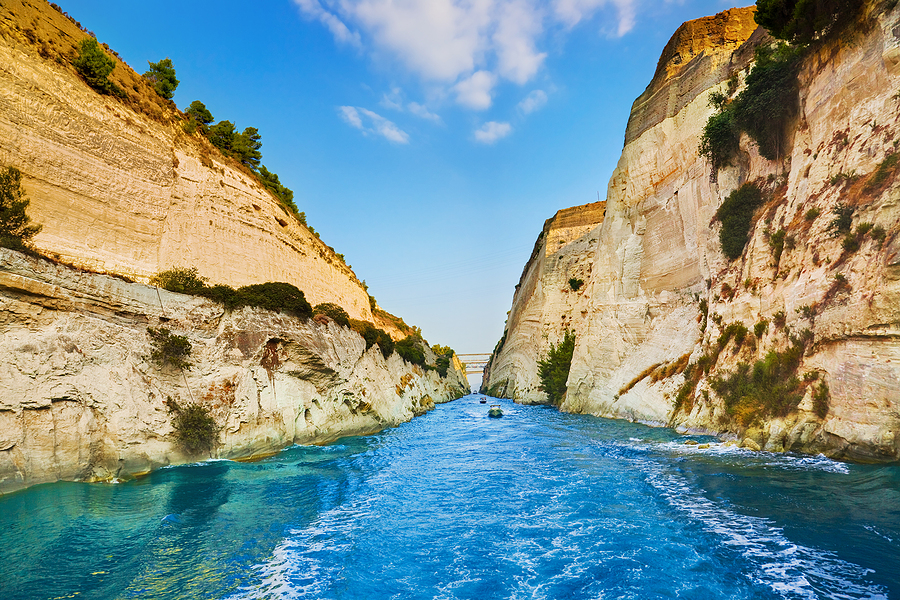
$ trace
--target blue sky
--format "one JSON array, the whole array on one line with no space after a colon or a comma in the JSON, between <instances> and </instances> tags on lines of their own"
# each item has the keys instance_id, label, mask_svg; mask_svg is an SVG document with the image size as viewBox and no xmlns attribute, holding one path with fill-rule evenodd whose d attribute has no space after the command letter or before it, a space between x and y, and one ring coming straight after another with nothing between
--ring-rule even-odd
<instances>
[{"instance_id":1,"label":"blue sky","mask_svg":"<svg viewBox=\"0 0 900 600\"><path fill-rule=\"evenodd\" d=\"M720 0L300 0L156 2L61 1L60 6L118 52L138 73L146 70L147 62L171 57L181 82L174 99L181 109L199 98L217 119L258 128L262 136L263 163L295 192L295 201L325 242L341 252L383 307L422 328L425 338L463 352L489 352L501 335L516 283L543 223L559 209L602 199L623 145L625 125L632 102L648 84L665 43L682 21L713 14L734 5Z\"/></svg>"}]
</instances>

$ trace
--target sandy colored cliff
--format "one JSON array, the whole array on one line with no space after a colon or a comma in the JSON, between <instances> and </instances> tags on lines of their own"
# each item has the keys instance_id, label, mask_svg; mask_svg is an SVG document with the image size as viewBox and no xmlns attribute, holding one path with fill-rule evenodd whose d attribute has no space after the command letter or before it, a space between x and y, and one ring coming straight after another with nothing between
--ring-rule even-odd
<instances>
[{"instance_id":1,"label":"sandy colored cliff","mask_svg":"<svg viewBox=\"0 0 900 600\"><path fill-rule=\"evenodd\" d=\"M38 249L71 264L101 272L122 274L142 282L159 271L175 267L196 267L209 281L237 286L270 281L284 281L298 286L312 304L330 302L342 305L352 318L373 321L368 295L349 267L286 209L245 168L221 154L198 134L187 136L175 106L155 95L144 80L119 60L111 78L128 96L100 95L84 83L69 63L78 42L89 34L43 1L11 0L0 5L0 159L0 164L20 169L30 201L29 215L44 228L34 241Z\"/></svg>"},{"instance_id":2,"label":"sandy colored cliff","mask_svg":"<svg viewBox=\"0 0 900 600\"><path fill-rule=\"evenodd\" d=\"M893 171L880 185L872 185L877 170L897 149L898 104L895 91L900 88L900 11L869 2L861 19L845 35L814 50L804 60L800 75L799 114L789 129L790 147L783 160L766 161L745 134L736 164L715 173L697 150L702 130L713 110L708 103L710 93L742 87L758 44L768 41L764 32L752 28L751 9L737 9L684 25L666 48L653 82L634 104L622 156L609 182L605 219L585 237L585 269L591 268L573 325L577 338L563 410L715 433L751 448L821 452L844 459L900 460L900 238L900 191ZM517 290L504 345L493 359L486 384L524 402L547 401L534 384L536 365L547 345L535 332L546 331L551 342L561 338L561 324L571 318L571 307L524 285ZM786 415L751 419L727 408L710 383L775 352L784 352L801 336L807 343L797 373L806 392L800 404ZM767 202L756 214L744 256L731 262L722 254L714 215L725 197L746 182L758 182ZM828 228L839 202L854 208L853 229L868 223L887 232L883 241L862 233L859 250L847 251ZM709 363L713 364L679 404L687 365ZM749 332L743 344L719 340L729 324L742 324ZM817 411L813 395L823 382L831 390L824 416ZM780 256L774 252L773 235L783 228L787 241ZM563 282L569 267L564 262L557 273L543 274ZM703 31L707 42L698 44L692 31ZM753 329L764 320L768 324L757 336Z\"/></svg>"},{"instance_id":3,"label":"sandy colored cliff","mask_svg":"<svg viewBox=\"0 0 900 600\"><path fill-rule=\"evenodd\" d=\"M395 353L385 359L376 345L367 350L362 336L329 320L306 320L253 308L230 311L209 301L103 275L84 273L0 248L0 472L0 494L46 481L67 480L95 481L127 478L163 466L203 458L183 455L174 442L171 406L197 403L209 409L220 430L213 458L242 458L273 452L292 444L324 443L345 435L369 433L404 422L442 402L468 394L469 385L456 361L445 378L407 362ZM184 371L152 362L147 327L165 327L190 339L192 367Z\"/></svg>"}]
</instances>

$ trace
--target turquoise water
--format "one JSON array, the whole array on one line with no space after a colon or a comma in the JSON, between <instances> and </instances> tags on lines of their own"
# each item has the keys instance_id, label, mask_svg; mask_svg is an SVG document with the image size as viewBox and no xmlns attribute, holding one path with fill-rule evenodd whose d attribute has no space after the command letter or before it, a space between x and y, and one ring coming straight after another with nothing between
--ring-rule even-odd
<instances>
[{"instance_id":1,"label":"turquoise water","mask_svg":"<svg viewBox=\"0 0 900 600\"><path fill-rule=\"evenodd\" d=\"M246 464L221 461L164 469L139 480L121 484L52 483L0 498L0 599L99 598L559 599L668 598L900 598L900 468L848 465L821 458L747 452L715 445L706 450L683 444L685 438L670 431L503 402L504 418L487 419L487 407L470 395L394 429L373 436L345 439L326 447L295 447L265 461Z\"/></svg>"}]
</instances>

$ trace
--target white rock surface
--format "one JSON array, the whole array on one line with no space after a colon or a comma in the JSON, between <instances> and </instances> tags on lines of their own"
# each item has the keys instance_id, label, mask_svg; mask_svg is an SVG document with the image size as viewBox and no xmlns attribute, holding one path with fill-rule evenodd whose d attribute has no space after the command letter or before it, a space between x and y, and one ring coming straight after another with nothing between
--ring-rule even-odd
<instances>
[{"instance_id":1,"label":"white rock surface","mask_svg":"<svg viewBox=\"0 0 900 600\"><path fill-rule=\"evenodd\" d=\"M445 379L402 360L395 352L386 361L376 345L366 351L364 339L348 328L250 308L230 312L212 302L106 276L79 272L0 248L0 420L0 493L59 479L88 481L130 477L162 466L196 459L181 454L172 443L173 426L167 400L183 405L193 401L209 408L221 430L214 458L244 458L275 451L291 444L323 443L347 435L373 432L408 420L440 403L468 393L468 383L457 359ZM191 340L193 367L185 372L151 363L147 326L163 326Z\"/></svg>"},{"instance_id":2,"label":"white rock surface","mask_svg":"<svg viewBox=\"0 0 900 600\"><path fill-rule=\"evenodd\" d=\"M609 182L605 219L586 241L592 250L581 320L572 323L577 339L563 410L676 426L682 430L715 432L764 449L818 452L856 460L900 460L900 275L900 188L892 177L884 192L868 193L863 186L882 160L897 148L898 92L900 88L900 10L880 14L883 5L867 4L865 21L848 40L832 42L807 58L800 74L800 111L790 133L790 154L782 161L765 161L745 135L738 163L715 174L697 150L704 125L713 110L707 104L711 91L726 90L731 73L743 82L755 46L766 38L761 30L753 32L751 9L736 9L685 24L667 46L653 82L634 105L621 159ZM671 365L688 353L693 361L715 346L721 329L711 318L702 330L701 299L724 325L738 320L751 331L761 318L770 321L768 332L735 355L726 347L711 374L725 376L740 363L752 362L787 346L787 335L772 324L775 314L783 310L791 332L810 328L816 337L798 372L816 371L831 389L830 409L824 420L815 416L809 395L792 414L743 427L735 424L703 378L687 411L675 411L675 396L684 379L680 372L657 381L647 376L628 389L628 383L658 364ZM504 348L494 358L484 383L524 402L536 401L536 362L546 354L547 343L535 334L542 330L560 338L558 323L570 308L537 287L522 285L515 296ZM773 197L759 212L743 257L730 263L721 253L715 211L729 193L747 181L760 181ZM826 230L839 201L855 206L854 227L866 221L885 228L888 236L883 246L866 236L859 252L843 254L840 240ZM793 239L776 266L766 232L783 228ZM829 180L840 172L862 176L856 183L833 185ZM565 265L556 274L541 266L542 279L564 279ZM834 288L837 273L847 278L849 289ZM814 320L802 316L803 306L816 307ZM812 222L803 217L812 207L821 210ZM539 271L533 258L523 279Z\"/></svg>"}]
</instances>

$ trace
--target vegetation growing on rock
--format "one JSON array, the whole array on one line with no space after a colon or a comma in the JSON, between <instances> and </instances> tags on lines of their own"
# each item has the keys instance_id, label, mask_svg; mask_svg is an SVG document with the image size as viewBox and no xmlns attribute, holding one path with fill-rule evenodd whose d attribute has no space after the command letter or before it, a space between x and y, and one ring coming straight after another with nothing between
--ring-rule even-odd
<instances>
[{"instance_id":1,"label":"vegetation growing on rock","mask_svg":"<svg viewBox=\"0 0 900 600\"><path fill-rule=\"evenodd\" d=\"M122 95L122 91L108 79L115 67L115 61L105 54L93 37L88 37L79 42L78 53L72 64L87 84L99 92L104 93L115 93Z\"/></svg>"},{"instance_id":2,"label":"vegetation growing on rock","mask_svg":"<svg viewBox=\"0 0 900 600\"><path fill-rule=\"evenodd\" d=\"M142 75L151 83L156 92L164 99L171 100L177 87L180 82L176 77L176 73L171 59L167 57L156 63L148 61L149 70Z\"/></svg>"},{"instance_id":3,"label":"vegetation growing on rock","mask_svg":"<svg viewBox=\"0 0 900 600\"><path fill-rule=\"evenodd\" d=\"M26 211L30 202L26 196L21 183L23 174L15 167L7 167L0 172L0 247L31 253L31 240L41 230L42 226L32 223Z\"/></svg>"},{"instance_id":4,"label":"vegetation growing on rock","mask_svg":"<svg viewBox=\"0 0 900 600\"><path fill-rule=\"evenodd\" d=\"M150 358L161 367L170 365L178 369L187 369L192 366L188 359L192 351L192 345L186 337L174 334L168 329L163 327L157 328L148 327L147 330L152 346Z\"/></svg>"},{"instance_id":5,"label":"vegetation growing on rock","mask_svg":"<svg viewBox=\"0 0 900 600\"><path fill-rule=\"evenodd\" d=\"M189 456L194 456L211 452L218 442L218 433L219 429L209 410L200 404L192 403L182 406L178 405L174 400L170 399L168 403L170 410L174 415L172 421L176 446Z\"/></svg>"},{"instance_id":6,"label":"vegetation growing on rock","mask_svg":"<svg viewBox=\"0 0 900 600\"><path fill-rule=\"evenodd\" d=\"M748 183L733 191L723 202L715 214L715 218L723 224L719 237L723 252L728 258L733 260L741 256L747 243L755 210L762 205L763 199L761 189L755 183Z\"/></svg>"},{"instance_id":7,"label":"vegetation growing on rock","mask_svg":"<svg viewBox=\"0 0 900 600\"><path fill-rule=\"evenodd\" d=\"M754 16L756 22L767 29L772 36L796 44L809 44L838 30L854 18L862 5L861 0L756 0L757 11Z\"/></svg>"},{"instance_id":8,"label":"vegetation growing on rock","mask_svg":"<svg viewBox=\"0 0 900 600\"><path fill-rule=\"evenodd\" d=\"M549 402L553 405L559 405L567 389L566 385L571 365L575 344L575 336L574 332L567 330L564 335L564 339L557 345L551 345L546 358L538 362L538 374L541 381L540 389L546 393Z\"/></svg>"}]
</instances>

